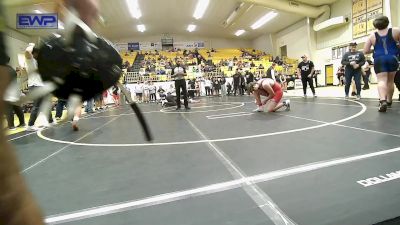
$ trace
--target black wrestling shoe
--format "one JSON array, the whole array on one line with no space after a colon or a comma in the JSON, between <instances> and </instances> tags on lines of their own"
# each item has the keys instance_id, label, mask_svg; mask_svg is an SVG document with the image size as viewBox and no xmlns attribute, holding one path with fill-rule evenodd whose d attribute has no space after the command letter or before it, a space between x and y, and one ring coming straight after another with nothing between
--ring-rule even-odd
<instances>
[{"instance_id":1,"label":"black wrestling shoe","mask_svg":"<svg viewBox=\"0 0 400 225\"><path fill-rule=\"evenodd\" d=\"M388 107L386 100L382 100L381 102L380 100L378 111L381 112L386 112L387 110L387 105Z\"/></svg>"}]
</instances>

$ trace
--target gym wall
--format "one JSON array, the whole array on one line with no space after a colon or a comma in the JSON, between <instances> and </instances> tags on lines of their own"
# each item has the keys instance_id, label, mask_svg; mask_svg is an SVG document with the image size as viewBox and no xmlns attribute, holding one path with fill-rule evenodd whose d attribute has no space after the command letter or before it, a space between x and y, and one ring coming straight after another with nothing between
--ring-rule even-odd
<instances>
[{"instance_id":1,"label":"gym wall","mask_svg":"<svg viewBox=\"0 0 400 225\"><path fill-rule=\"evenodd\" d=\"M10 65L15 68L17 66L19 66L18 57L18 55L23 54L24 54L26 48L29 42L32 42L32 38L28 36L22 34L16 31L9 29L7 29L5 33L5 38L7 49L10 59Z\"/></svg>"},{"instance_id":2,"label":"gym wall","mask_svg":"<svg viewBox=\"0 0 400 225\"><path fill-rule=\"evenodd\" d=\"M255 49L259 50L264 51L273 55L277 55L276 50L274 46L275 41L276 43L275 36L271 34L264 34L257 38L252 41L252 48Z\"/></svg>"}]
</instances>

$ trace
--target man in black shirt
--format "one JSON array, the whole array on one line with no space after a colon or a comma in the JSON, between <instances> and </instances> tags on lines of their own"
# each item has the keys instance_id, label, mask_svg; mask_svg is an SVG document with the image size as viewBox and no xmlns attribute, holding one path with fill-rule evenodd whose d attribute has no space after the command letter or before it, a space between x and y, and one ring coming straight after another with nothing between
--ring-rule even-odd
<instances>
[{"instance_id":1,"label":"man in black shirt","mask_svg":"<svg viewBox=\"0 0 400 225\"><path fill-rule=\"evenodd\" d=\"M246 86L250 84L249 83L253 82L254 80L254 76L252 72L248 71L246 71ZM248 91L247 89L247 94L250 95L249 89Z\"/></svg>"},{"instance_id":2,"label":"man in black shirt","mask_svg":"<svg viewBox=\"0 0 400 225\"><path fill-rule=\"evenodd\" d=\"M252 72L248 71L246 71L246 82L247 86L249 83L254 81L254 76Z\"/></svg>"},{"instance_id":3,"label":"man in black shirt","mask_svg":"<svg viewBox=\"0 0 400 225\"><path fill-rule=\"evenodd\" d=\"M240 90L239 88L240 92L240 95L243 96L246 88L246 82L245 77L242 73L240 76L240 88L239 86Z\"/></svg>"},{"instance_id":4,"label":"man in black shirt","mask_svg":"<svg viewBox=\"0 0 400 225\"><path fill-rule=\"evenodd\" d=\"M266 73L266 77L271 79L275 81L276 81L275 72L276 63L272 63L272 65L268 68Z\"/></svg>"},{"instance_id":5,"label":"man in black shirt","mask_svg":"<svg viewBox=\"0 0 400 225\"><path fill-rule=\"evenodd\" d=\"M240 83L241 71L239 68L236 73L233 76L233 82L234 96L236 96L237 91L240 87Z\"/></svg>"},{"instance_id":6,"label":"man in black shirt","mask_svg":"<svg viewBox=\"0 0 400 225\"><path fill-rule=\"evenodd\" d=\"M303 93L305 98L307 97L306 93L307 87L307 81L312 91L314 97L316 97L315 89L314 88L312 76L314 72L314 65L312 61L308 60L307 56L305 55L304 55L300 58L302 58L302 62L300 62L297 68L297 73L298 77L301 77L301 79L303 87Z\"/></svg>"},{"instance_id":7,"label":"man in black shirt","mask_svg":"<svg viewBox=\"0 0 400 225\"><path fill-rule=\"evenodd\" d=\"M176 67L172 70L173 72L174 73L170 76L175 79L176 96L177 98L176 100L177 106L176 110L180 110L181 108L181 100L180 102L181 88L183 93L184 105L186 110L190 110L188 104L187 89L185 77L186 75L187 77L186 70L178 61Z\"/></svg>"},{"instance_id":8,"label":"man in black shirt","mask_svg":"<svg viewBox=\"0 0 400 225\"><path fill-rule=\"evenodd\" d=\"M341 64L345 66L345 98L348 99L349 97L349 91L353 76L356 85L357 93L357 100L361 99L360 93L361 95L361 76L362 72L361 71L362 67L365 63L365 57L363 53L359 51L355 50L357 49L357 43L353 42L354 43L350 43L350 51L345 53L345 54L342 59Z\"/></svg>"}]
</instances>

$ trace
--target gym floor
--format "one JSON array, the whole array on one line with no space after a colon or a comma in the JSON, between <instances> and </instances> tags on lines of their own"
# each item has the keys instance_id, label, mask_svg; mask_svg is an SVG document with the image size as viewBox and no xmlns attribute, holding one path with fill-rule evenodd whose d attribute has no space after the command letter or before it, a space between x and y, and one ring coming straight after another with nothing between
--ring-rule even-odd
<instances>
[{"instance_id":1,"label":"gym floor","mask_svg":"<svg viewBox=\"0 0 400 225\"><path fill-rule=\"evenodd\" d=\"M253 113L254 101L251 97L225 97L221 98L202 98L200 103L191 104L192 110L187 112L170 109L161 109L160 105L140 105L152 130L155 140L147 144L137 120L128 105L86 117L80 121L80 131L73 133L70 124L62 124L37 133L21 133L10 136L10 140L15 146L25 176L46 217L46 222L50 224L89 225L177 225L181 224L206 225L256 225L260 224L343 225L393 224L388 221L399 216L400 200L400 128L400 102L393 102L393 108L384 113L377 113L377 101L365 99L360 102L335 98L291 98L293 110L274 113Z\"/></svg>"}]
</instances>

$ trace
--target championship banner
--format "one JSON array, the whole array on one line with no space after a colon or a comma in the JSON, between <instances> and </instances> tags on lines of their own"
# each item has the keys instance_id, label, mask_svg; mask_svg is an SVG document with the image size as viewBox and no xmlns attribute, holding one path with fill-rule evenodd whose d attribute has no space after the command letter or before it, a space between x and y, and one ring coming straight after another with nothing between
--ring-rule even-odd
<instances>
[{"instance_id":1,"label":"championship banner","mask_svg":"<svg viewBox=\"0 0 400 225\"><path fill-rule=\"evenodd\" d=\"M353 0L352 12L352 16L353 18L361 16L361 15L366 14L367 6L367 0Z\"/></svg>"},{"instance_id":2,"label":"championship banner","mask_svg":"<svg viewBox=\"0 0 400 225\"><path fill-rule=\"evenodd\" d=\"M128 43L116 43L114 44L119 52L126 51L128 51Z\"/></svg>"},{"instance_id":3,"label":"championship banner","mask_svg":"<svg viewBox=\"0 0 400 225\"><path fill-rule=\"evenodd\" d=\"M383 0L368 0L367 3L367 12L370 12L375 10L382 9L383 5Z\"/></svg>"},{"instance_id":4,"label":"championship banner","mask_svg":"<svg viewBox=\"0 0 400 225\"><path fill-rule=\"evenodd\" d=\"M132 43L128 43L128 50L131 50L129 51L134 50L139 50L139 42L136 42Z\"/></svg>"},{"instance_id":5,"label":"championship banner","mask_svg":"<svg viewBox=\"0 0 400 225\"><path fill-rule=\"evenodd\" d=\"M383 15L383 0L367 0L367 35L376 29L373 26L373 21L378 17Z\"/></svg>"},{"instance_id":6,"label":"championship banner","mask_svg":"<svg viewBox=\"0 0 400 225\"><path fill-rule=\"evenodd\" d=\"M353 39L355 39L366 36L370 33L376 29L373 26L373 21L379 16L383 15L383 0L353 0L352 13L352 17Z\"/></svg>"},{"instance_id":7,"label":"championship banner","mask_svg":"<svg viewBox=\"0 0 400 225\"><path fill-rule=\"evenodd\" d=\"M357 17L353 18L353 39L354 39L366 36L367 34L367 23L366 14L364 14Z\"/></svg>"}]
</instances>

